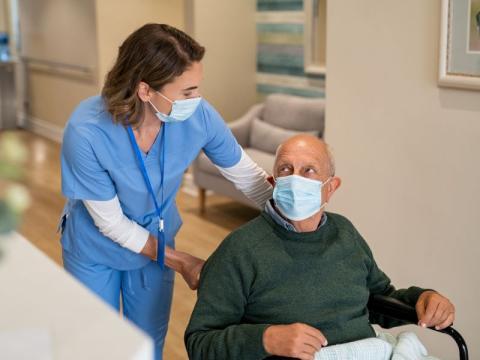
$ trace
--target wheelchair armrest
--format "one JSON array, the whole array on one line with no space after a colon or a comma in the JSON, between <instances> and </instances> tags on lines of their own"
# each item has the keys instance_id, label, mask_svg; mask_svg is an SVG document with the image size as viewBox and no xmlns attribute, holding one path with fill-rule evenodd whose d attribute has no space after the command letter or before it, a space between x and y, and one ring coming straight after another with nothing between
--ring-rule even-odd
<instances>
[{"instance_id":1,"label":"wheelchair armrest","mask_svg":"<svg viewBox=\"0 0 480 360\"><path fill-rule=\"evenodd\" d=\"M418 319L417 314L415 308L403 302L392 297L385 296L381 295L371 295L369 299L368 306L369 311L373 313L379 314L393 319L402 321L407 322L411 324L418 324Z\"/></svg>"},{"instance_id":2,"label":"wheelchair armrest","mask_svg":"<svg viewBox=\"0 0 480 360\"><path fill-rule=\"evenodd\" d=\"M369 299L368 306L369 311L389 318L406 322L413 324L418 324L418 317L415 308L403 302L391 297L380 295L371 295ZM468 351L466 343L461 334L452 327L450 326L441 330L436 330L433 326L428 329L447 334L454 339L459 349L460 359L463 360L468 360Z\"/></svg>"}]
</instances>

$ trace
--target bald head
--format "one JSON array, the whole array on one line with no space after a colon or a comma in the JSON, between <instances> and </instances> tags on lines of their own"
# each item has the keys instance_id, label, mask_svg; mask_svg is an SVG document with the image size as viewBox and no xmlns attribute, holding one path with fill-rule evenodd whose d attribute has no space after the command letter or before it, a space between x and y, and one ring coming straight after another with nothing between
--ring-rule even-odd
<instances>
[{"instance_id":1,"label":"bald head","mask_svg":"<svg viewBox=\"0 0 480 360\"><path fill-rule=\"evenodd\" d=\"M273 171L275 176L285 176L294 174L317 179L323 180L334 175L335 171L333 158L327 144L323 140L311 135L305 134L301 134L292 137L287 140L278 147Z\"/></svg>"}]
</instances>

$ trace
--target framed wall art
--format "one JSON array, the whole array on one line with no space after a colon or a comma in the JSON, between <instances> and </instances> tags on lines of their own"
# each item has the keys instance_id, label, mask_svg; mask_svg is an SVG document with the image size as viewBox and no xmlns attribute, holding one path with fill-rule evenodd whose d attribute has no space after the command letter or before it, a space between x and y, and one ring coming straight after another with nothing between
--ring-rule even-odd
<instances>
[{"instance_id":1,"label":"framed wall art","mask_svg":"<svg viewBox=\"0 0 480 360\"><path fill-rule=\"evenodd\" d=\"M480 0L442 0L441 21L441 28L439 72L439 85L444 86L480 90Z\"/></svg>"}]
</instances>

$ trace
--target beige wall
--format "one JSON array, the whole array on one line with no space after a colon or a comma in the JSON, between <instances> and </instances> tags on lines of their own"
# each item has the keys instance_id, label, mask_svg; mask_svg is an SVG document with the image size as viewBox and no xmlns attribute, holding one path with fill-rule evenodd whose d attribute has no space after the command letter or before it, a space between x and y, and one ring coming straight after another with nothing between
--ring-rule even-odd
<instances>
[{"instance_id":1,"label":"beige wall","mask_svg":"<svg viewBox=\"0 0 480 360\"><path fill-rule=\"evenodd\" d=\"M480 358L479 312L480 284L478 277L480 250L480 92L437 88L440 0L369 1L335 0L328 3L327 60L327 140L334 147L339 174L344 180L329 209L348 215L370 244L380 265L396 284L403 287L413 284L437 289L452 298L458 310L456 326L466 337L473 359ZM442 335L429 335L422 333L430 348L447 359L458 359L455 344Z\"/></svg>"},{"instance_id":2,"label":"beige wall","mask_svg":"<svg viewBox=\"0 0 480 360\"><path fill-rule=\"evenodd\" d=\"M215 106L226 121L234 120L243 114L256 100L256 87L255 83L256 57L255 0L231 1L206 0L198 1L190 0L189 4L194 8L186 10L192 12L193 26L192 36L206 48L206 55L204 59L204 81L202 85L202 95Z\"/></svg>"},{"instance_id":3,"label":"beige wall","mask_svg":"<svg viewBox=\"0 0 480 360\"><path fill-rule=\"evenodd\" d=\"M193 1L175 0L141 0L133 2L128 0L96 0L95 10L97 37L98 61L98 81L94 83L54 74L30 71L27 77L28 90L27 98L30 103L30 117L42 120L51 125L62 128L76 104L84 98L100 92L106 74L110 69L117 55L118 48L126 37L134 30L148 22L164 22L182 29L190 25L192 35L208 49L204 60L205 78L202 88L202 93L219 111L228 122L242 115L255 101L255 55L256 49L255 36L255 1L227 2L220 2L212 0ZM186 15L190 16L191 24L185 24Z\"/></svg>"},{"instance_id":4,"label":"beige wall","mask_svg":"<svg viewBox=\"0 0 480 360\"><path fill-rule=\"evenodd\" d=\"M9 31L9 27L8 14L7 0L0 0L0 32L2 32Z\"/></svg>"},{"instance_id":5,"label":"beige wall","mask_svg":"<svg viewBox=\"0 0 480 360\"><path fill-rule=\"evenodd\" d=\"M71 113L78 103L84 99L97 93L97 85L93 83L75 79L55 74L51 74L34 70L28 71L27 99L29 104L29 115L34 122L38 120L45 122L52 126L62 129Z\"/></svg>"},{"instance_id":6,"label":"beige wall","mask_svg":"<svg viewBox=\"0 0 480 360\"><path fill-rule=\"evenodd\" d=\"M28 91L27 98L30 104L29 114L34 119L38 119L58 128L62 128L76 105L85 98L99 93L103 84L103 80L116 58L118 49L124 39L135 29L148 22L165 22L183 29L184 23L183 0L139 0L134 2L127 0L96 0L95 11L97 30L98 64L98 82L88 82L70 77L38 71L29 71L27 75L27 84Z\"/></svg>"},{"instance_id":7,"label":"beige wall","mask_svg":"<svg viewBox=\"0 0 480 360\"><path fill-rule=\"evenodd\" d=\"M316 51L314 54L317 65L321 66L325 66L326 58L326 20L327 0L319 1L318 6L317 17L318 21L316 30L317 32L317 40L318 42L315 49Z\"/></svg>"},{"instance_id":8,"label":"beige wall","mask_svg":"<svg viewBox=\"0 0 480 360\"><path fill-rule=\"evenodd\" d=\"M148 22L166 23L184 30L184 0L139 0L135 1L127 0L96 0L99 64L99 70L100 88L106 74L112 66L117 56L118 48L128 35L135 30Z\"/></svg>"},{"instance_id":9,"label":"beige wall","mask_svg":"<svg viewBox=\"0 0 480 360\"><path fill-rule=\"evenodd\" d=\"M30 126L37 130L40 125L44 135L49 134L50 128L57 129L62 129L65 123L75 106L86 97L96 94L98 86L95 81L90 80L78 79L78 75L67 76L62 68L43 68L37 64L33 63L26 67L26 83L25 98L28 104L28 114ZM69 19L69 23L73 23L80 29L90 27L96 23L90 19L95 17L94 0L90 0L83 3L72 1L65 2L60 7L55 1L46 1L42 4L35 2L38 12L38 19L32 13L31 2L25 1L20 6L20 19L34 23L20 25L26 32L23 36L29 39L30 48L22 49L22 55L62 63L68 62L70 55L65 53L68 49L62 47L58 48L47 42L43 48L37 44L43 41L36 41L37 35L33 29L39 28L46 33L55 31L56 38L60 44L68 44L70 37L68 29L62 32L58 31L62 23L50 27L50 23L59 18ZM88 28L88 32L84 37L89 40L78 46L93 53L88 56L84 56L82 63L85 62L86 66L95 68L97 55L95 53L96 45L89 42L95 41L96 35L95 29ZM60 132L52 130L55 136L59 136ZM93 77L97 76L94 69ZM48 51L52 48L56 51ZM41 40L42 35L38 35ZM22 5L26 7L22 9Z\"/></svg>"}]
</instances>

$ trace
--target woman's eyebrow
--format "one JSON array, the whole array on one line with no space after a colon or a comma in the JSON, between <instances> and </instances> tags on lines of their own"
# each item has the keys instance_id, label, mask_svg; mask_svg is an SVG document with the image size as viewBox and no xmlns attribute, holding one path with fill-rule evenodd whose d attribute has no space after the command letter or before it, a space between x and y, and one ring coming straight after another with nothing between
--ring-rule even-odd
<instances>
[{"instance_id":1,"label":"woman's eyebrow","mask_svg":"<svg viewBox=\"0 0 480 360\"><path fill-rule=\"evenodd\" d=\"M183 91L187 91L194 90L198 88L198 86L194 86L181 90Z\"/></svg>"}]
</instances>

